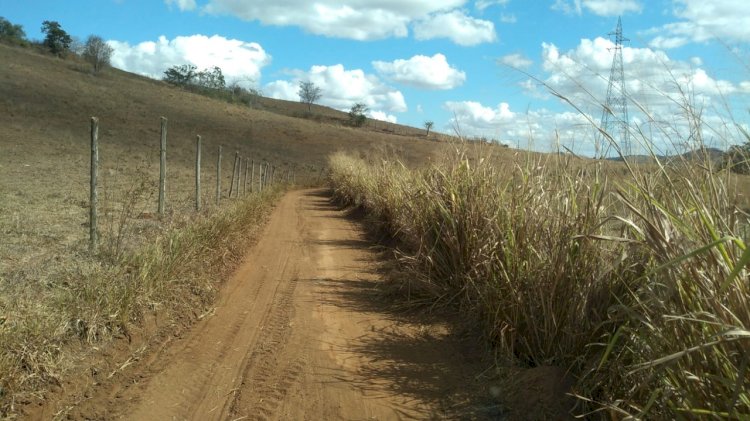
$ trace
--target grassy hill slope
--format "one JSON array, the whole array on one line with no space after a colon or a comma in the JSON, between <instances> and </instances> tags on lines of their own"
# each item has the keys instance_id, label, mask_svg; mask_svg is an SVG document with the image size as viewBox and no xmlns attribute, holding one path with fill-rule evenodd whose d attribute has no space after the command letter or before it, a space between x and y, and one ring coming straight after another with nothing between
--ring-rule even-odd
<instances>
[{"instance_id":1,"label":"grassy hill slope","mask_svg":"<svg viewBox=\"0 0 750 421\"><path fill-rule=\"evenodd\" d=\"M299 179L306 175L317 179L331 151L346 150L361 154L394 153L408 163L422 162L441 148L441 144L407 134L419 135L421 131L375 121L368 127L357 129L342 125L346 114L324 107L314 106L312 119L291 117L303 114L304 104L262 98L256 108L232 104L183 91L167 84L114 69L93 77L84 63L41 55L33 51L0 45L0 180L0 227L6 239L1 249L0 277L19 278L18 270L28 274L29 268L19 269L30 262L48 259L73 247L80 249L85 243L87 215L89 168L89 117L100 117L100 171L103 205L117 211L127 194L141 188L146 196L155 194L158 177L159 117L168 117L168 155L167 208L172 213L191 209L193 197L195 138L199 133L203 139L203 202L211 204L215 199L216 162L218 145L223 145L222 185L225 197L231 178L234 151L256 161L267 161L283 170L294 168ZM152 202L139 204L139 212L153 212L156 205Z\"/></svg>"}]
</instances>

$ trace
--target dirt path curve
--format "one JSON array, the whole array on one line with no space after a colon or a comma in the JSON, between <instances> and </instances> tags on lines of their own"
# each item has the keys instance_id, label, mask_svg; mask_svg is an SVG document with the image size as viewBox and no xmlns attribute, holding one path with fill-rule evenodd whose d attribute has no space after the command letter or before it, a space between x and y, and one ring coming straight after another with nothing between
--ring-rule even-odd
<instances>
[{"instance_id":1,"label":"dirt path curve","mask_svg":"<svg viewBox=\"0 0 750 421\"><path fill-rule=\"evenodd\" d=\"M257 245L250 251L243 264L223 288L214 314L201 321L182 338L174 341L146 361L137 385L115 391L109 402L89 402L100 407L95 413L110 419L145 420L368 420L453 418L467 416L469 390L478 368L466 356L465 350L443 324L393 312L376 287L381 281L375 255L359 226L329 202L323 190L289 192L280 202Z\"/></svg>"}]
</instances>

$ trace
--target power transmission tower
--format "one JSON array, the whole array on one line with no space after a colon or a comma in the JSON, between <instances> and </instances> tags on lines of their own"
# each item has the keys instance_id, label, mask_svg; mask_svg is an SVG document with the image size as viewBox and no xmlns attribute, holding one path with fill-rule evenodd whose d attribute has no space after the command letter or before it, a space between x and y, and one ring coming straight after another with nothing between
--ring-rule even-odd
<instances>
[{"instance_id":1,"label":"power transmission tower","mask_svg":"<svg viewBox=\"0 0 750 421\"><path fill-rule=\"evenodd\" d=\"M622 44L631 40L623 37L621 19L618 18L617 29L607 35L614 36L615 46L609 49L614 52L605 104L603 108L600 128L605 132L619 145L623 155L628 156L632 155L631 144L629 134L629 121L627 105L627 93L625 83L622 53ZM597 133L596 153L600 152L602 143L606 143L606 151L597 158L602 158L607 156L613 143L601 133Z\"/></svg>"}]
</instances>

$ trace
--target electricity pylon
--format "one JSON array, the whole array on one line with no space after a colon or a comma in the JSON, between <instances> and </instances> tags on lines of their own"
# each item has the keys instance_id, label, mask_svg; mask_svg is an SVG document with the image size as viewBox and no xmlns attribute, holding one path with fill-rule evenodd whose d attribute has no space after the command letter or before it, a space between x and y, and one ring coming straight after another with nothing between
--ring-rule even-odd
<instances>
[{"instance_id":1,"label":"electricity pylon","mask_svg":"<svg viewBox=\"0 0 750 421\"><path fill-rule=\"evenodd\" d=\"M608 49L614 52L609 81L606 100L603 110L600 127L605 132L618 144L623 155L628 156L632 155L631 144L629 134L629 121L627 103L627 93L625 83L622 50L623 43L630 40L623 37L621 19L618 18L617 29L607 35L614 36L615 46ZM597 141L596 148L599 154L603 142L606 146L604 153L597 158L602 158L607 156L612 145L612 141L606 138L602 133L598 133L596 137Z\"/></svg>"}]
</instances>

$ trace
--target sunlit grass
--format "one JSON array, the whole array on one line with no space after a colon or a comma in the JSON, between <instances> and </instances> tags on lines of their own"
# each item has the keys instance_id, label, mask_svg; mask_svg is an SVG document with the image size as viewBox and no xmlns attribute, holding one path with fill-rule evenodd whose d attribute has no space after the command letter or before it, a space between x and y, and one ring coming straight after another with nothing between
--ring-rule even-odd
<instances>
[{"instance_id":1,"label":"sunlit grass","mask_svg":"<svg viewBox=\"0 0 750 421\"><path fill-rule=\"evenodd\" d=\"M750 356L750 310L747 266L750 254L740 233L747 221L726 189L731 175L687 162L629 168L615 173L602 162L584 171L568 157L528 158L511 167L458 146L456 154L420 170L409 171L397 161L382 159L368 162L339 153L331 158L331 184L338 199L367 210L401 241L401 252L418 280L409 290L418 288L438 301L453 301L482 326L490 343L507 359L526 366L555 365L567 369L577 382L572 392L581 399L574 413L609 418L750 418L750 374L747 367Z\"/></svg>"}]
</instances>

